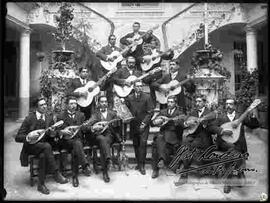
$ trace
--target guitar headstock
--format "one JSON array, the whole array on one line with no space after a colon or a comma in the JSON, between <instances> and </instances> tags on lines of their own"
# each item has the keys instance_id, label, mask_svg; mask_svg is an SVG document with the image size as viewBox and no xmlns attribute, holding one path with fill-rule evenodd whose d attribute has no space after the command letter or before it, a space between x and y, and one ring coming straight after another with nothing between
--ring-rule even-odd
<instances>
[{"instance_id":1,"label":"guitar headstock","mask_svg":"<svg viewBox=\"0 0 270 203\"><path fill-rule=\"evenodd\" d=\"M250 111L256 107L261 103L261 100L259 99L255 99L250 106L249 105L248 111Z\"/></svg>"}]
</instances>

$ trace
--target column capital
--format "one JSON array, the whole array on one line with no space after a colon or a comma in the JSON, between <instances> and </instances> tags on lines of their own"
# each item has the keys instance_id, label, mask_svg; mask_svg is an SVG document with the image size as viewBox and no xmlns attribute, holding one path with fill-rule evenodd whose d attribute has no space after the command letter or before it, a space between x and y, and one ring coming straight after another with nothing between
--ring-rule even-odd
<instances>
[{"instance_id":1,"label":"column capital","mask_svg":"<svg viewBox=\"0 0 270 203\"><path fill-rule=\"evenodd\" d=\"M30 35L32 31L32 29L30 28L26 28L22 29L22 30L21 34L24 35Z\"/></svg>"},{"instance_id":2,"label":"column capital","mask_svg":"<svg viewBox=\"0 0 270 203\"><path fill-rule=\"evenodd\" d=\"M256 34L256 29L253 27L249 25L247 25L246 27L245 25L245 30L247 34Z\"/></svg>"}]
</instances>

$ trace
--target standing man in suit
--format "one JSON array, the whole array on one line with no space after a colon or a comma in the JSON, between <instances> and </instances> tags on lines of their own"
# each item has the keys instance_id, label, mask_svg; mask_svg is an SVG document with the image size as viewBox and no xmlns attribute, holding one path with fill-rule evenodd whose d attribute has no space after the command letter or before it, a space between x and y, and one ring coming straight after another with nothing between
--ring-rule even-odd
<instances>
[{"instance_id":1,"label":"standing man in suit","mask_svg":"<svg viewBox=\"0 0 270 203\"><path fill-rule=\"evenodd\" d=\"M141 36L144 35L142 38L143 39L143 43L138 45L137 46L134 52L131 52L131 49L127 54L127 56L131 55L132 56L136 59L136 66L139 67L140 67L140 63L139 58L142 57L143 53L143 44L145 43L149 43L152 38L152 31L147 32L147 33L139 31L140 29L140 23L138 22L134 22L133 25L133 32L131 33L129 33L120 39L120 43L126 46L127 46L133 43L133 42L132 38L135 37L137 37L136 38Z\"/></svg>"},{"instance_id":2,"label":"standing man in suit","mask_svg":"<svg viewBox=\"0 0 270 203\"><path fill-rule=\"evenodd\" d=\"M160 79L152 83L151 86L154 90L156 90L164 92L164 93L169 91L169 89L165 89L160 87L161 84L167 84L173 80L177 80L179 82L184 81L182 80L186 79L184 75L180 74L179 67L180 69L179 62L176 60L171 60L169 66L170 69L168 74L164 74ZM178 95L176 95L177 99L177 104L186 114L186 104L185 100L184 89L186 89L186 91L193 92L195 91L195 86L192 82L188 82L182 85L182 87L184 87ZM166 108L166 104L161 104L160 107L161 109Z\"/></svg>"},{"instance_id":3,"label":"standing man in suit","mask_svg":"<svg viewBox=\"0 0 270 203\"><path fill-rule=\"evenodd\" d=\"M150 126L149 126L151 118L153 114L153 110L154 108L150 95L146 93L142 92L142 89L143 85L141 81L137 81L134 85L134 93L130 94L126 99L126 104L129 109L134 117L134 118L130 123L130 134L133 139L133 143L137 164L136 168L137 170L138 168L142 175L145 175L145 165L147 142L149 131Z\"/></svg>"},{"instance_id":4,"label":"standing man in suit","mask_svg":"<svg viewBox=\"0 0 270 203\"><path fill-rule=\"evenodd\" d=\"M82 132L85 132L85 128L83 125L79 131L76 136L71 139L65 139L65 134L71 134L75 132L73 132L62 130L58 132L63 135L63 137L59 142L59 146L60 150L63 149L67 149L72 155L72 159L71 163L72 167L72 183L74 187L78 187L79 185L78 177L79 169L79 165L81 165L86 176L90 176L91 172L89 165L85 157L85 153L84 153L82 141L83 137ZM64 129L69 126L80 125L84 123L85 117L83 113L76 110L77 108L77 101L75 97L69 97L67 100L67 109L57 116L57 120L61 120L65 121L61 128Z\"/></svg>"},{"instance_id":5,"label":"standing man in suit","mask_svg":"<svg viewBox=\"0 0 270 203\"><path fill-rule=\"evenodd\" d=\"M163 168L169 161L169 155L175 154L178 148L182 142L182 135L184 124L183 125L185 115L176 105L176 96L169 96L167 100L168 108L161 110L160 114L152 121L152 125L160 127L160 133L154 139L152 147L153 169L152 178L157 178L159 175L159 168ZM163 119L159 118L159 116L164 116L170 118L174 118L176 119L170 121L164 125L162 125L164 121ZM176 118L181 115L184 117L182 118Z\"/></svg>"},{"instance_id":6,"label":"standing man in suit","mask_svg":"<svg viewBox=\"0 0 270 203\"><path fill-rule=\"evenodd\" d=\"M110 149L111 144L115 141L119 142L121 141L119 135L116 131L117 127L113 128L113 125L108 128L102 133L99 132L104 128L104 126L96 124L97 123L101 121L106 121L108 122L114 119L118 119L116 112L109 109L108 108L108 104L107 97L105 96L100 96L98 100L99 106L98 104L98 108L95 112L91 117L89 121L89 126L91 126L91 130L95 138L94 138L100 148L100 155L101 163L103 171L103 179L105 182L109 182L110 178L108 174L108 170L111 168L112 164Z\"/></svg>"},{"instance_id":7,"label":"standing man in suit","mask_svg":"<svg viewBox=\"0 0 270 203\"><path fill-rule=\"evenodd\" d=\"M248 116L246 117L242 123L242 125L240 131L240 136L238 140L234 143L228 143L222 139L222 135L232 135L232 131L229 131L220 127L223 123L231 122L239 118L241 115L240 113L236 112L236 108L235 101L233 98L228 98L226 101L225 107L226 111L221 113L222 114L218 114L217 118L211 127L212 132L217 134L216 143L218 147L218 150L225 151L231 150L242 154L247 153L247 144L245 136L245 131L244 126L246 126L252 129L257 128L260 126L259 122L254 113L255 112L250 112ZM245 167L245 161L244 159L237 162L236 168ZM224 193L229 193L231 190L231 185L229 184L225 184L224 187ZM244 171L240 171L242 172L238 172L238 178L246 179L245 178ZM232 177L232 173L226 178L230 179ZM230 162L229 165L231 164Z\"/></svg>"},{"instance_id":8,"label":"standing man in suit","mask_svg":"<svg viewBox=\"0 0 270 203\"><path fill-rule=\"evenodd\" d=\"M48 114L47 108L47 104L45 98L41 97L35 102L36 110L30 113L24 120L16 136L15 141L18 142L23 143L23 147L20 155L21 165L24 166L28 166L28 155L34 155L38 156L39 160L38 183L37 190L44 194L48 194L50 193L49 189L45 186L46 172L50 171L54 173L54 178L56 182L63 184L67 183L69 181L63 177L59 171L53 155L51 143L51 136L55 135L55 131L49 130L45 135L45 137L35 144L29 144L29 139L32 139L27 137L28 133L29 133L35 130L42 129L46 129L54 123L52 114ZM31 138L34 139L34 137Z\"/></svg>"},{"instance_id":9,"label":"standing man in suit","mask_svg":"<svg viewBox=\"0 0 270 203\"><path fill-rule=\"evenodd\" d=\"M81 67L79 70L79 78L75 78L71 80L68 91L68 96L73 96L77 98L85 96L87 96L87 93L82 93L76 92L75 94L74 90L76 90L76 89L84 86L89 82L91 77L91 73L90 70L84 67ZM80 107L80 111L84 113L86 119L89 119L95 107L95 103L93 100L92 102L89 106L85 107Z\"/></svg>"}]
</instances>

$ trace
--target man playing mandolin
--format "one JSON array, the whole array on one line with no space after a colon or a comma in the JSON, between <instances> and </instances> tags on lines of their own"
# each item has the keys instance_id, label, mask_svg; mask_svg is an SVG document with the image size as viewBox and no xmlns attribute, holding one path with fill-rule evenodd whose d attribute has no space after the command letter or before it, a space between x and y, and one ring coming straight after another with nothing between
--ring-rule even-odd
<instances>
[{"instance_id":1,"label":"man playing mandolin","mask_svg":"<svg viewBox=\"0 0 270 203\"><path fill-rule=\"evenodd\" d=\"M160 133L152 139L154 140L152 147L152 154L153 164L152 162L153 169L152 178L157 178L159 174L159 168L163 168L165 165L165 161L167 165L168 163L170 154L175 154L178 148L182 142L182 135L184 123L184 118L186 117L182 111L176 106L176 96L169 96L167 102L169 108L161 110L160 114L156 116L152 122L154 126L160 126Z\"/></svg>"},{"instance_id":2,"label":"man playing mandolin","mask_svg":"<svg viewBox=\"0 0 270 203\"><path fill-rule=\"evenodd\" d=\"M216 143L218 147L218 150L225 151L231 150L236 151L242 153L242 154L247 152L247 145L245 135L245 131L244 126L246 126L252 129L259 127L260 124L253 111L249 111L251 112L245 115L245 113L241 115L236 111L235 99L231 98L226 99L226 111L220 114L219 113L214 125L210 128L212 129L210 130L217 134ZM226 142L224 136L232 136L235 134L239 136L238 141L234 142ZM236 133L231 130L221 126L223 125L221 124L227 123L232 121L232 129L236 129ZM229 184L225 184L224 188L224 192L228 194L231 190L231 186ZM245 165L245 160L239 160L236 167L238 168ZM238 173L238 178L245 178L244 172L242 171ZM238 123L236 121L241 117L242 122ZM241 132L237 132L237 129L239 125L240 131ZM231 173L228 177L228 179L232 177Z\"/></svg>"},{"instance_id":3,"label":"man playing mandolin","mask_svg":"<svg viewBox=\"0 0 270 203\"><path fill-rule=\"evenodd\" d=\"M74 187L78 187L79 183L78 179L79 165L83 165L82 166L85 176L90 176L91 172L89 165L85 157L85 153L84 153L82 141L83 137L82 132L85 132L87 130L86 126L82 126L77 132L71 128L69 129L70 126L78 126L84 123L85 117L83 113L78 111L77 110L77 102L75 97L70 96L67 100L67 109L63 111L60 115L57 116L57 120L62 120L65 122L64 123L61 127L62 130L59 131L59 133L62 138L59 142L59 148L62 149L66 149L71 152L72 156L72 162L71 160L72 170L72 183ZM76 135L72 134L76 133Z\"/></svg>"},{"instance_id":4,"label":"man playing mandolin","mask_svg":"<svg viewBox=\"0 0 270 203\"><path fill-rule=\"evenodd\" d=\"M103 179L105 182L109 182L110 178L108 174L108 171L111 167L112 163L110 149L111 144L116 141L119 142L121 141L120 135L116 133L120 132L120 125L116 125L118 124L120 120L117 116L116 112L113 111L108 108L108 104L107 97L105 96L100 96L98 100L98 108L91 117L88 124L90 126L94 136L95 136L93 141L93 139L89 137L89 142L96 142L99 146L100 147L101 163L103 170Z\"/></svg>"},{"instance_id":5,"label":"man playing mandolin","mask_svg":"<svg viewBox=\"0 0 270 203\"><path fill-rule=\"evenodd\" d=\"M47 104L45 98L40 97L35 101L36 111L30 113L24 120L16 136L15 141L23 143L23 146L20 157L22 167L23 166L28 166L28 155L35 155L39 157L39 161L38 182L37 190L44 194L48 194L50 193L49 189L45 186L46 172L49 171L53 172L55 181L62 184L66 183L69 181L63 177L59 171L53 155L51 143L52 141L51 137L55 136L56 134L53 128L47 128L52 125L53 125L54 121L53 120L53 116L47 112ZM32 140L36 140L37 138L41 136L41 133L32 134L29 137L28 134L36 130L43 129L50 129L45 132L44 137L38 142L30 144Z\"/></svg>"}]
</instances>

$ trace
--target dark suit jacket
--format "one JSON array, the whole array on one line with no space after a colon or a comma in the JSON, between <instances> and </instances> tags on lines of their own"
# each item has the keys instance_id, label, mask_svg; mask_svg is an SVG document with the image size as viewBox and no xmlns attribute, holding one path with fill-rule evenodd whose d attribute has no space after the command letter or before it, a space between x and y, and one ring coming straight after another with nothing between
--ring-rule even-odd
<instances>
[{"instance_id":1,"label":"dark suit jacket","mask_svg":"<svg viewBox=\"0 0 270 203\"><path fill-rule=\"evenodd\" d=\"M72 79L69 85L68 90L68 95L72 96L79 97L78 93L74 93L73 91L78 88L83 86L83 85L80 80L80 78L75 78L73 79ZM88 79L87 82L89 81Z\"/></svg>"},{"instance_id":2,"label":"dark suit jacket","mask_svg":"<svg viewBox=\"0 0 270 203\"><path fill-rule=\"evenodd\" d=\"M140 97L136 98L135 93L130 94L129 96L125 98L126 104L130 111L134 117L134 118L131 122L131 128L135 130L135 131L139 131L139 127L142 122L149 126L151 118L153 115L153 111L154 107L153 102L149 94L147 93L142 92Z\"/></svg>"},{"instance_id":3,"label":"dark suit jacket","mask_svg":"<svg viewBox=\"0 0 270 203\"><path fill-rule=\"evenodd\" d=\"M38 121L36 116L36 112L31 112L24 120L15 138L15 141L18 142L23 143L23 147L21 153L20 152L20 157L21 165L24 166L28 166L28 159L27 146L29 145L26 139L27 134L35 130L48 128L49 126L53 125L54 121L53 120L53 116L50 114L45 114L45 125L41 126L38 125ZM43 139L48 140L47 135L44 136L47 136Z\"/></svg>"},{"instance_id":4,"label":"dark suit jacket","mask_svg":"<svg viewBox=\"0 0 270 203\"><path fill-rule=\"evenodd\" d=\"M248 152L247 151L247 145L245 136L245 132L244 125L252 129L257 128L260 126L259 121L258 122L257 118L252 118L249 116L247 117L246 117L242 123L242 125L240 131L240 135L239 139L235 144L234 142L235 148L235 149L242 153ZM220 126L225 123L230 122L231 122L226 113L225 112L221 114L218 114L218 116L214 123L213 121L210 127L209 125L209 128L213 134L218 134L217 139L217 145L218 145L223 141L221 137L222 136L219 136L222 129ZM240 113L236 112L236 114L234 120L238 119L241 115Z\"/></svg>"},{"instance_id":5,"label":"dark suit jacket","mask_svg":"<svg viewBox=\"0 0 270 203\"><path fill-rule=\"evenodd\" d=\"M207 121L203 121L198 127L194 133L189 135L188 137L191 138L196 139L200 139L200 145L203 147L201 148L206 148L213 144L211 134L211 128L210 130L211 122L212 122L215 120L214 119ZM189 116L199 117L198 112L195 110L194 110L190 112ZM208 108L205 108L205 109L201 117L205 116L206 115L211 112Z\"/></svg>"},{"instance_id":6,"label":"dark suit jacket","mask_svg":"<svg viewBox=\"0 0 270 203\"><path fill-rule=\"evenodd\" d=\"M75 113L75 117L73 118L70 117L67 110L66 110L62 112L57 116L57 121L62 120L64 121L64 123L61 127L60 129L63 129L69 126L77 125L81 125L85 120L85 118L84 113L77 111ZM86 129L82 127L80 131L78 133L78 137L82 138L82 134L81 133L86 131Z\"/></svg>"},{"instance_id":7,"label":"dark suit jacket","mask_svg":"<svg viewBox=\"0 0 270 203\"><path fill-rule=\"evenodd\" d=\"M105 61L106 61L107 56L109 55L114 51L119 51L120 53L121 49L120 48L115 46L115 50L113 50L111 46L109 44L105 46L100 49L96 54L96 56Z\"/></svg>"},{"instance_id":8,"label":"dark suit jacket","mask_svg":"<svg viewBox=\"0 0 270 203\"><path fill-rule=\"evenodd\" d=\"M100 121L109 121L113 119L117 119L118 117L116 112L112 110L108 109L107 118L104 118L101 113L99 109L97 109L94 114L93 113L89 121L89 126L91 126ZM107 136L109 134L110 134L116 138L116 140L120 141L120 129L121 131L120 125L118 125L110 127L102 133L104 134L102 135Z\"/></svg>"},{"instance_id":9,"label":"dark suit jacket","mask_svg":"<svg viewBox=\"0 0 270 203\"><path fill-rule=\"evenodd\" d=\"M167 143L174 144L181 143L182 139L182 135L184 124L184 119L182 119L178 121L170 121L160 128L160 132L164 137L164 138ZM157 116L165 116L169 118L171 118L184 114L179 108L176 108L171 116L168 112L168 109L163 109L161 110L159 115Z\"/></svg>"}]
</instances>

